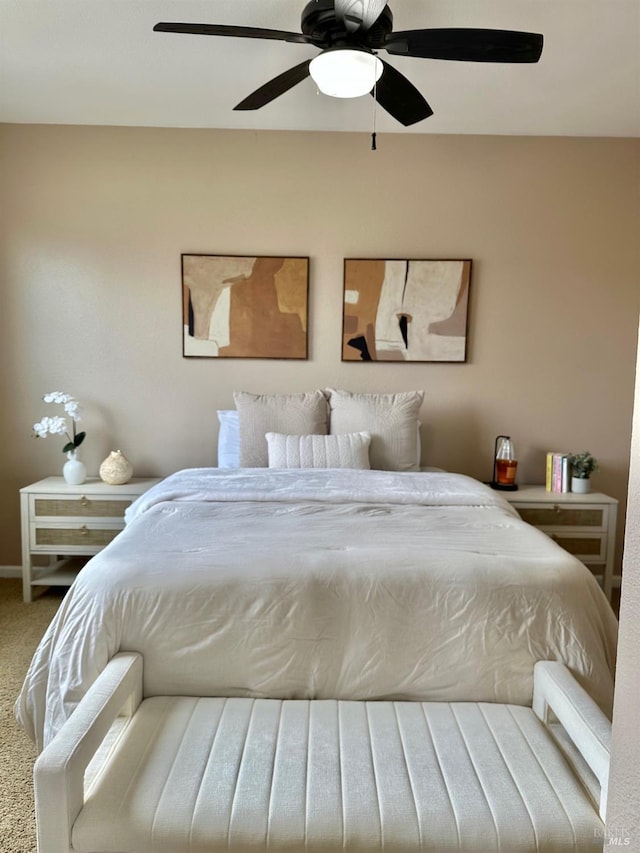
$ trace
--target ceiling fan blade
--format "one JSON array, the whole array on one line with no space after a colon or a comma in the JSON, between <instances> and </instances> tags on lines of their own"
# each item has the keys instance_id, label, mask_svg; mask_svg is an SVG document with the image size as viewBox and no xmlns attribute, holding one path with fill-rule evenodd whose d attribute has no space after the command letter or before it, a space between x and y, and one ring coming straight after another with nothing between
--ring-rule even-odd
<instances>
[{"instance_id":1,"label":"ceiling fan blade","mask_svg":"<svg viewBox=\"0 0 640 853\"><path fill-rule=\"evenodd\" d=\"M386 6L386 0L335 0L335 5L336 17L340 20L344 20L346 26L348 30L355 30L361 27L366 30L372 27L379 17Z\"/></svg>"},{"instance_id":2,"label":"ceiling fan blade","mask_svg":"<svg viewBox=\"0 0 640 853\"><path fill-rule=\"evenodd\" d=\"M289 69L271 80L252 93L235 107L234 110L255 110L261 108L289 90L309 76L309 70L310 60L306 60L295 67Z\"/></svg>"},{"instance_id":3,"label":"ceiling fan blade","mask_svg":"<svg viewBox=\"0 0 640 853\"><path fill-rule=\"evenodd\" d=\"M380 105L394 118L406 127L429 117L433 114L433 110L415 86L402 74L392 66L383 61L384 71L372 93Z\"/></svg>"},{"instance_id":4,"label":"ceiling fan blade","mask_svg":"<svg viewBox=\"0 0 640 853\"><path fill-rule=\"evenodd\" d=\"M465 61L519 63L533 63L539 60L542 52L543 38L542 34L504 30L458 28L428 29L404 31L389 34L385 41L384 48L392 54L423 58Z\"/></svg>"},{"instance_id":5,"label":"ceiling fan blade","mask_svg":"<svg viewBox=\"0 0 640 853\"><path fill-rule=\"evenodd\" d=\"M249 27L207 24L159 22L152 29L157 32L166 32L248 38L277 40L295 43L313 44L313 40L304 34L284 31Z\"/></svg>"}]
</instances>

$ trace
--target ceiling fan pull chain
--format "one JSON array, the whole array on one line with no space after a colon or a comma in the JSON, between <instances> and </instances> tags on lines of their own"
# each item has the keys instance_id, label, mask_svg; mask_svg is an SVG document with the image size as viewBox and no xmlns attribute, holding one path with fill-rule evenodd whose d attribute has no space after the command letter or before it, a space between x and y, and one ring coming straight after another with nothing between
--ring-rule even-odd
<instances>
[{"instance_id":1,"label":"ceiling fan pull chain","mask_svg":"<svg viewBox=\"0 0 640 853\"><path fill-rule=\"evenodd\" d=\"M377 136L376 131L376 121L377 99L377 79L374 83L373 92L373 127L371 143L371 150L376 152L377 148L376 140Z\"/></svg>"}]
</instances>

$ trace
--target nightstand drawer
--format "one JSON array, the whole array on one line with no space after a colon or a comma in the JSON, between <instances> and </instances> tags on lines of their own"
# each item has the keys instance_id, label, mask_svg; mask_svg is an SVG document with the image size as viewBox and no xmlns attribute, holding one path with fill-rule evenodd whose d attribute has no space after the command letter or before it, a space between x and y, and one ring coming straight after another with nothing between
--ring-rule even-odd
<instances>
[{"instance_id":1,"label":"nightstand drawer","mask_svg":"<svg viewBox=\"0 0 640 853\"><path fill-rule=\"evenodd\" d=\"M567 551L580 559L584 562L600 562L605 559L606 551L607 536L590 536L585 533L575 533L553 532L545 531L551 538Z\"/></svg>"},{"instance_id":2,"label":"nightstand drawer","mask_svg":"<svg viewBox=\"0 0 640 853\"><path fill-rule=\"evenodd\" d=\"M73 497L47 496L31 496L32 506L31 517L37 519L50 518L54 519L63 518L93 519L98 518L122 518L127 507L131 505L132 498L91 497L81 494Z\"/></svg>"},{"instance_id":3,"label":"nightstand drawer","mask_svg":"<svg viewBox=\"0 0 640 853\"><path fill-rule=\"evenodd\" d=\"M591 528L595 530L606 530L607 508L600 506L563 506L559 504L542 506L517 506L517 511L523 520L536 527L568 527Z\"/></svg>"},{"instance_id":4,"label":"nightstand drawer","mask_svg":"<svg viewBox=\"0 0 640 853\"><path fill-rule=\"evenodd\" d=\"M108 525L82 524L49 526L41 524L33 525L31 531L31 551L45 550L50 552L52 548L60 549L62 553L67 553L65 549L74 548L85 548L98 549L107 545L123 529L124 525L112 523Z\"/></svg>"}]
</instances>

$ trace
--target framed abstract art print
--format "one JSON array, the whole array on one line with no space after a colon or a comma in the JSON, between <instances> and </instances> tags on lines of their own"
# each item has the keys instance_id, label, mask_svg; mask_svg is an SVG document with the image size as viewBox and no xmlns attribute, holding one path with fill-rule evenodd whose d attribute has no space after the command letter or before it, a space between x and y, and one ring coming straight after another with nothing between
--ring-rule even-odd
<instances>
[{"instance_id":1,"label":"framed abstract art print","mask_svg":"<svg viewBox=\"0 0 640 853\"><path fill-rule=\"evenodd\" d=\"M182 269L183 356L187 357L208 358L239 358L306 359L308 355L308 295L309 259L304 257L232 256L197 254L182 254Z\"/></svg>"},{"instance_id":2,"label":"framed abstract art print","mask_svg":"<svg viewBox=\"0 0 640 853\"><path fill-rule=\"evenodd\" d=\"M342 361L445 362L465 362L467 354L468 311L471 270L471 260L414 260L344 259L343 327Z\"/></svg>"}]
</instances>

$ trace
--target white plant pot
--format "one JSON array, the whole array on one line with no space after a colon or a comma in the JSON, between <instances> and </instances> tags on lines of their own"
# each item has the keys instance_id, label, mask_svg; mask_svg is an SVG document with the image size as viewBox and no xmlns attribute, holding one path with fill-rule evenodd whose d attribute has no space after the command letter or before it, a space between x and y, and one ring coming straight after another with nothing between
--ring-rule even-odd
<instances>
[{"instance_id":1,"label":"white plant pot","mask_svg":"<svg viewBox=\"0 0 640 853\"><path fill-rule=\"evenodd\" d=\"M83 462L78 459L77 450L67 452L67 457L68 461L63 465L63 476L66 483L70 485L79 485L85 482L87 474L86 468Z\"/></svg>"},{"instance_id":2,"label":"white plant pot","mask_svg":"<svg viewBox=\"0 0 640 853\"><path fill-rule=\"evenodd\" d=\"M591 488L590 479L588 478L582 478L572 477L571 482L571 489L573 493L580 493L585 494L590 492Z\"/></svg>"}]
</instances>

